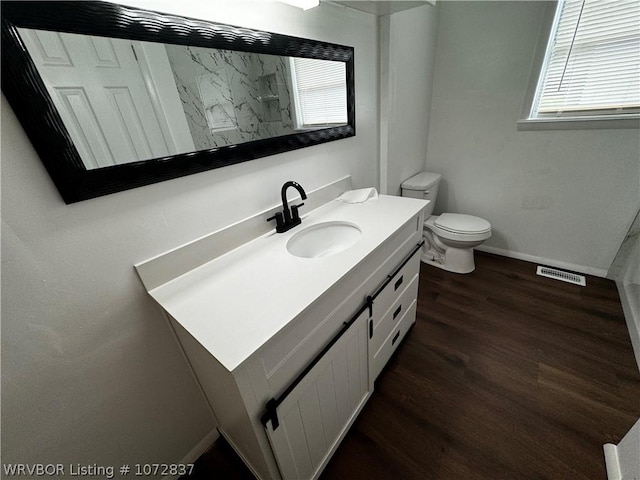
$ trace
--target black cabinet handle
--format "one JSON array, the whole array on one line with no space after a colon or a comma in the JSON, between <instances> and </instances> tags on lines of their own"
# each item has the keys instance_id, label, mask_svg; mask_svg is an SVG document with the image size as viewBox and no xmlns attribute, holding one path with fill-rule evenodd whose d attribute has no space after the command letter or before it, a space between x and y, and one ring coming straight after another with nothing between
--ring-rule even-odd
<instances>
[{"instance_id":1,"label":"black cabinet handle","mask_svg":"<svg viewBox=\"0 0 640 480\"><path fill-rule=\"evenodd\" d=\"M402 305L399 305L397 309L394 311L393 316L393 320L395 320L400 313L402 308Z\"/></svg>"},{"instance_id":2,"label":"black cabinet handle","mask_svg":"<svg viewBox=\"0 0 640 480\"><path fill-rule=\"evenodd\" d=\"M398 339L400 335L400 329L396 334L392 340L392 347Z\"/></svg>"},{"instance_id":3,"label":"black cabinet handle","mask_svg":"<svg viewBox=\"0 0 640 480\"><path fill-rule=\"evenodd\" d=\"M403 276L402 276L395 282L394 286L394 290L396 290L402 285L403 281Z\"/></svg>"}]
</instances>

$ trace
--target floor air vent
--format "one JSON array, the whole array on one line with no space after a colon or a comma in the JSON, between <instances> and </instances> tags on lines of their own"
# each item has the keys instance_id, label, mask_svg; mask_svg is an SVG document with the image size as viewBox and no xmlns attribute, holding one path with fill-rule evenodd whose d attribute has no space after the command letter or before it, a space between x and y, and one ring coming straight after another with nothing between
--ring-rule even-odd
<instances>
[{"instance_id":1,"label":"floor air vent","mask_svg":"<svg viewBox=\"0 0 640 480\"><path fill-rule=\"evenodd\" d=\"M580 275L548 267L538 266L537 269L537 274L541 276L550 278L582 286L586 286L586 278L582 275Z\"/></svg>"}]
</instances>

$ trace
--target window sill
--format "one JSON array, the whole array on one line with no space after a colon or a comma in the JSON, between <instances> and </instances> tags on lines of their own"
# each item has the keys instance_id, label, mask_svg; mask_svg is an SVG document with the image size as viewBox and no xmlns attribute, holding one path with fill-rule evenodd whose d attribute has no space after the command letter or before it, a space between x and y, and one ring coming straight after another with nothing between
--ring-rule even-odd
<instances>
[{"instance_id":1,"label":"window sill","mask_svg":"<svg viewBox=\"0 0 640 480\"><path fill-rule=\"evenodd\" d=\"M522 119L517 122L517 127L518 131L568 130L599 129L640 129L640 115L631 116L593 117L580 117L552 119L551 118L535 119Z\"/></svg>"}]
</instances>

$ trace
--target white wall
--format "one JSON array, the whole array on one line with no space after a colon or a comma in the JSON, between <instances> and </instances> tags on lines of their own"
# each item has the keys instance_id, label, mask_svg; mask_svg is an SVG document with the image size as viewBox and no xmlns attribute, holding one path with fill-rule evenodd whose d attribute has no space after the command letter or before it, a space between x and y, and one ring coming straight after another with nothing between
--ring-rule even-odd
<instances>
[{"instance_id":1,"label":"white wall","mask_svg":"<svg viewBox=\"0 0 640 480\"><path fill-rule=\"evenodd\" d=\"M640 204L640 135L637 129L521 132L516 129L526 95L538 36L543 24L546 2L439 2L438 42L430 126L428 133L427 170L444 174L436 210L474 214L490 220L494 236L484 244L503 253L547 259L552 263L603 276L613 259Z\"/></svg>"},{"instance_id":2,"label":"white wall","mask_svg":"<svg viewBox=\"0 0 640 480\"><path fill-rule=\"evenodd\" d=\"M132 463L179 461L215 427L214 420L165 321L136 276L132 265L278 203L282 183L293 178L310 190L350 173L356 186L376 185L377 162L377 34L375 17L327 5L305 12L282 4L227 2L224 8L211 2L166 2L152 0L136 2L154 10L172 9L175 13L355 46L357 136L65 206L3 95L2 99L2 462L118 465Z\"/></svg>"},{"instance_id":3,"label":"white wall","mask_svg":"<svg viewBox=\"0 0 640 480\"><path fill-rule=\"evenodd\" d=\"M437 18L437 7L428 4L381 17L381 55L388 55L388 59L381 58L381 132L381 181L388 194L400 195L400 183L423 169L427 151L427 133L430 123L431 98L436 52Z\"/></svg>"}]
</instances>

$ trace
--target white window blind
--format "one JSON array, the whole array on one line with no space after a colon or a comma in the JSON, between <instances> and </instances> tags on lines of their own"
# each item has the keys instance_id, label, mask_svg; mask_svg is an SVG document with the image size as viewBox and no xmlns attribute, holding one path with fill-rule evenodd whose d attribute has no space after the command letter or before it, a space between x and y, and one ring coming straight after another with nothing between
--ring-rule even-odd
<instances>
[{"instance_id":1,"label":"white window blind","mask_svg":"<svg viewBox=\"0 0 640 480\"><path fill-rule=\"evenodd\" d=\"M299 127L339 124L347 124L346 71L346 65L342 62L294 57L291 63L293 72L294 95L296 107L297 121Z\"/></svg>"},{"instance_id":2,"label":"white window blind","mask_svg":"<svg viewBox=\"0 0 640 480\"><path fill-rule=\"evenodd\" d=\"M640 111L640 0L564 0L559 5L544 64L532 108L531 117L535 118L620 115L637 115Z\"/></svg>"}]
</instances>

